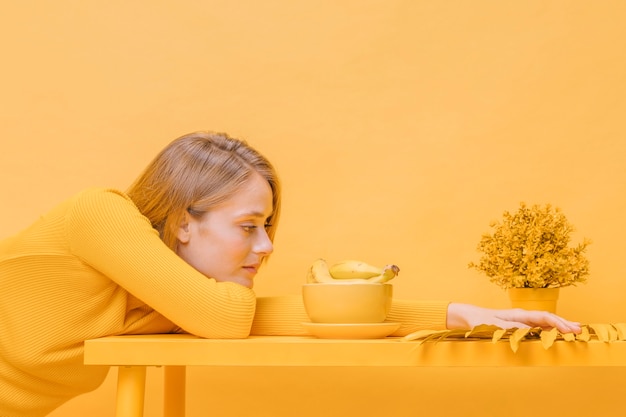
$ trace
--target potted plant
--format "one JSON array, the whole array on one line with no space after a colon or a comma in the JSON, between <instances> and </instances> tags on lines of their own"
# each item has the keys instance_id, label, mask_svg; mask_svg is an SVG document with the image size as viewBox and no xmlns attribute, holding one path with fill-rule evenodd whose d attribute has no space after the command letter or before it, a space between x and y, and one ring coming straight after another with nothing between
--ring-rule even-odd
<instances>
[{"instance_id":1,"label":"potted plant","mask_svg":"<svg viewBox=\"0 0 626 417\"><path fill-rule=\"evenodd\" d=\"M477 249L482 254L478 262L469 262L469 268L474 268L488 276L490 281L508 291L513 307L547 310L555 312L559 288L585 282L589 273L589 262L585 255L586 248L592 242L586 238L578 245L570 247L571 233L575 230L560 209L553 207L549 204L528 206L522 202L516 213L505 211L502 220L491 222L492 233L485 233L479 242ZM520 301L520 297L529 298L528 302Z\"/></svg>"}]
</instances>

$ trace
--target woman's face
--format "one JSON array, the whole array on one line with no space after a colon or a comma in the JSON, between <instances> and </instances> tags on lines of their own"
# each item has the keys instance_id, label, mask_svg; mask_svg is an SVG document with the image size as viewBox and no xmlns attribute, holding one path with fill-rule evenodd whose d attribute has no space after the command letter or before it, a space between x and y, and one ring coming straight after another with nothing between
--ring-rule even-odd
<instances>
[{"instance_id":1,"label":"woman's face","mask_svg":"<svg viewBox=\"0 0 626 417\"><path fill-rule=\"evenodd\" d=\"M212 209L198 220L187 214L178 232L178 255L203 274L219 281L228 281L238 283L249 288L253 288L253 280L264 258L273 252L273 245L267 234L265 225L273 210L272 191L267 181L259 173L254 173L242 188L226 201Z\"/></svg>"}]
</instances>

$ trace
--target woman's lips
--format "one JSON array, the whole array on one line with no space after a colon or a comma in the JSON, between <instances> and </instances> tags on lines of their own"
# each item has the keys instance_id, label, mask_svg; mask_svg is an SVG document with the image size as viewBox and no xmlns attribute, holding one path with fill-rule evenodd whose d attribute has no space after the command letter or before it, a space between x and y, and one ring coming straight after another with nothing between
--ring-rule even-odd
<instances>
[{"instance_id":1,"label":"woman's lips","mask_svg":"<svg viewBox=\"0 0 626 417\"><path fill-rule=\"evenodd\" d=\"M258 265L248 265L250 266L245 266L242 268L250 273L250 274L255 275L258 271Z\"/></svg>"}]
</instances>

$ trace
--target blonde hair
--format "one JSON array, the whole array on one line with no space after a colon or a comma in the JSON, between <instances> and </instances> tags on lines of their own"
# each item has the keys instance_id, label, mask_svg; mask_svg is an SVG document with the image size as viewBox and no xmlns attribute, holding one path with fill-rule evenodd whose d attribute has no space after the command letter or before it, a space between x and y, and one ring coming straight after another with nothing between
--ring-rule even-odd
<instances>
[{"instance_id":1,"label":"blonde hair","mask_svg":"<svg viewBox=\"0 0 626 417\"><path fill-rule=\"evenodd\" d=\"M157 155L130 187L127 192L142 214L148 218L166 245L176 252L177 244L177 230L182 222L185 211L198 218L232 196L245 183L252 173L256 172L266 179L271 187L273 198L273 211L268 221L267 230L269 237L273 241L280 213L280 201L281 197L280 184L276 171L268 160L244 141L230 137L226 134L204 131L199 131L182 136L174 140Z\"/></svg>"}]
</instances>

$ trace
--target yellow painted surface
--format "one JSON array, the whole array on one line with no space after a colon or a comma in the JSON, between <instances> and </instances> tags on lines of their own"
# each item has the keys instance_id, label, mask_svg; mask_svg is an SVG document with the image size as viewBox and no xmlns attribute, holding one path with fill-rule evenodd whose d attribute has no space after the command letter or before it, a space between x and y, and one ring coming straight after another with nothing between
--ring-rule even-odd
<instances>
[{"instance_id":1,"label":"yellow painted surface","mask_svg":"<svg viewBox=\"0 0 626 417\"><path fill-rule=\"evenodd\" d=\"M146 366L166 366L176 368L183 366L268 366L273 367L308 366L383 367L397 366L432 367L504 367L556 366L595 367L599 366L626 367L626 343L623 339L605 343L596 338L586 341L567 341L560 339L549 345L544 344L544 340L528 339L513 343L513 335L494 343L490 336L472 340L455 337L440 341L411 341L396 337L372 339L336 339L290 336L254 336L244 339L205 339L190 335L150 335L114 336L85 341L85 363L92 365L117 365L123 369Z\"/></svg>"},{"instance_id":2,"label":"yellow painted surface","mask_svg":"<svg viewBox=\"0 0 626 417\"><path fill-rule=\"evenodd\" d=\"M295 1L60 1L54 2L5 2L0 19L2 62L0 82L1 175L0 237L21 229L60 200L90 185L125 188L155 153L176 136L198 129L225 131L248 140L273 160L284 182L284 211L273 257L255 284L259 295L298 293L312 258L358 258L374 264L396 263L402 271L393 283L396 297L448 299L498 307L508 307L507 294L466 266L479 255L474 248L491 221L524 202L558 205L577 228L573 242L590 237L591 274L588 284L561 290L558 312L581 322L624 322L626 315L623 251L626 232L626 124L622 121L626 112L626 4L621 1L527 1L523 2L394 0L317 2ZM302 369L228 368L206 371L195 369L188 371L188 389L200 394L191 396L187 409L190 416L416 415L420 413L494 415L510 408L509 416L529 414L515 405L525 399L542 405L532 415L559 415L564 407L577 414L622 415L613 405L622 393L623 376L614 369L388 369ZM112 416L115 391L114 371L100 389L69 403L52 416ZM160 394L159 368L149 368L148 389ZM146 404L147 416L159 416L160 404Z\"/></svg>"},{"instance_id":3,"label":"yellow painted surface","mask_svg":"<svg viewBox=\"0 0 626 417\"><path fill-rule=\"evenodd\" d=\"M593 340L586 343L558 341L547 350L539 340L522 342L514 352L508 342L502 341L494 343L490 340L428 342L422 345L396 338L365 340L333 340L304 337L284 337L270 336L236 340L220 340L202 339L188 335L141 335L103 338L86 342L85 362L89 364L139 365L119 367L120 378L118 386L118 417L141 415L141 413L125 414L142 407L144 390L138 391L136 387L145 383L145 365L163 365L165 385L163 394L165 398L164 417L181 416L186 412L174 406L179 403L184 408L185 372L181 365L194 365L188 369L205 365L204 372L209 373L221 365L237 370L251 365L268 373L303 366L329 370L325 377L343 377L361 369L400 367L411 370L413 374L436 367L455 369L481 367L510 370L514 367L559 367L558 370L575 368L579 370L589 366L601 370L603 366L616 367L613 373L618 376L626 364L626 342L620 341L609 343ZM342 402L362 401L361 393L346 390ZM276 406L270 401L265 401L260 414L269 415L276 412ZM293 393L294 402L306 402L309 392ZM142 370L131 384L129 369ZM204 394L196 389L188 396L190 403L193 396ZM288 415L297 414L298 406L292 405ZM227 415L234 415L235 408L228 410ZM148 402L157 405L148 396ZM355 388L360 389L359 384L354 384ZM482 410L484 416L488 411Z\"/></svg>"}]
</instances>

